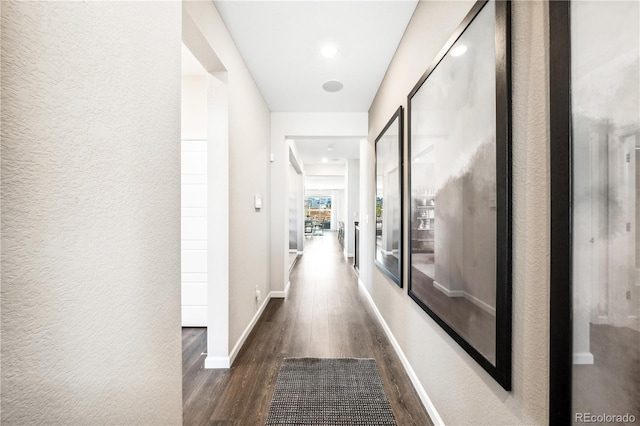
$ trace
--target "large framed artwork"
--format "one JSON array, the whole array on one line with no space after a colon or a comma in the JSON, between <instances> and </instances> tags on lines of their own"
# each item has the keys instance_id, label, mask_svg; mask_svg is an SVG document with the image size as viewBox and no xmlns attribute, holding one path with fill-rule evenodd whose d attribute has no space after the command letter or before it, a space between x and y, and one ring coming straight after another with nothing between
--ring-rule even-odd
<instances>
[{"instance_id":1,"label":"large framed artwork","mask_svg":"<svg viewBox=\"0 0 640 426\"><path fill-rule=\"evenodd\" d=\"M549 425L565 425L587 423L637 424L640 414L640 219L640 3L635 1L623 2L588 2L571 0L549 2L550 144L551 213L550 300Z\"/></svg>"},{"instance_id":2,"label":"large framed artwork","mask_svg":"<svg viewBox=\"0 0 640 426\"><path fill-rule=\"evenodd\" d=\"M403 152L403 110L400 106L387 123L375 141L376 167L376 183L375 258L375 264L393 281L402 288L402 229L403 205L402 188L403 170L402 166Z\"/></svg>"},{"instance_id":3,"label":"large framed artwork","mask_svg":"<svg viewBox=\"0 0 640 426\"><path fill-rule=\"evenodd\" d=\"M510 6L508 1L478 1L449 40L434 62L421 78L408 96L409 154L409 265L408 284L410 297L483 367L506 391L511 389L511 186L510 37Z\"/></svg>"}]
</instances>

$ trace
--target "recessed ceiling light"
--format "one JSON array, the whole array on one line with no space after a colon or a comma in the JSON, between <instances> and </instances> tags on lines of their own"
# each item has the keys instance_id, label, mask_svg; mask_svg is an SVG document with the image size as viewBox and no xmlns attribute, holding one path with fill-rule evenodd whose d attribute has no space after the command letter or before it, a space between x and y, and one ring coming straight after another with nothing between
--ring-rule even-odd
<instances>
[{"instance_id":1,"label":"recessed ceiling light","mask_svg":"<svg viewBox=\"0 0 640 426\"><path fill-rule=\"evenodd\" d=\"M335 45L331 44L325 44L321 49L321 54L326 58L332 58L336 55L338 51Z\"/></svg>"},{"instance_id":2,"label":"recessed ceiling light","mask_svg":"<svg viewBox=\"0 0 640 426\"><path fill-rule=\"evenodd\" d=\"M335 80L330 80L326 82L322 85L322 86L325 91L332 93L340 91L343 87L343 83L339 81Z\"/></svg>"},{"instance_id":3,"label":"recessed ceiling light","mask_svg":"<svg viewBox=\"0 0 640 426\"><path fill-rule=\"evenodd\" d=\"M327 163L328 161L329 160L325 157L323 157L322 160L323 163Z\"/></svg>"},{"instance_id":4,"label":"recessed ceiling light","mask_svg":"<svg viewBox=\"0 0 640 426\"><path fill-rule=\"evenodd\" d=\"M466 45L462 44L461 44L451 49L450 54L451 56L456 57L463 55L467 50L468 48Z\"/></svg>"},{"instance_id":5,"label":"recessed ceiling light","mask_svg":"<svg viewBox=\"0 0 640 426\"><path fill-rule=\"evenodd\" d=\"M419 162L420 160L420 158L416 158L415 161L415 162Z\"/></svg>"}]
</instances>

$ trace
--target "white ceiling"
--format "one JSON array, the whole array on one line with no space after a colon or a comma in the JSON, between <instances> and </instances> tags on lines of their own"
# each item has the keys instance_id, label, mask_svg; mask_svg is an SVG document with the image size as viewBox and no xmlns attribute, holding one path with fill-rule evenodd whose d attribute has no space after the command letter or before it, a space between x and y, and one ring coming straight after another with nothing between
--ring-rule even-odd
<instances>
[{"instance_id":1,"label":"white ceiling","mask_svg":"<svg viewBox=\"0 0 640 426\"><path fill-rule=\"evenodd\" d=\"M359 159L360 138L348 138L336 137L334 138L295 138L294 142L300 158L304 165L315 164L343 164L349 159ZM322 161L324 157L328 160L326 162ZM330 150L329 151L329 147L334 147Z\"/></svg>"},{"instance_id":2,"label":"white ceiling","mask_svg":"<svg viewBox=\"0 0 640 426\"><path fill-rule=\"evenodd\" d=\"M213 0L242 56L271 110L276 112L367 112L417 4L417 0L311 1L265 1ZM344 89L335 93L327 93L321 88L324 82L335 79L344 83ZM339 50L335 58L327 59L319 53L326 42L332 42Z\"/></svg>"}]
</instances>

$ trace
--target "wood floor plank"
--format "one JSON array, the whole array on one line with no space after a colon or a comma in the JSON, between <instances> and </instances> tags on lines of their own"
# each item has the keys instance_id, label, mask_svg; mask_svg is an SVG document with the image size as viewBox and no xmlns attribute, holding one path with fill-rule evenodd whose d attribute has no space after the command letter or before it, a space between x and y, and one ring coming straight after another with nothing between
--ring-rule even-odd
<instances>
[{"instance_id":1,"label":"wood floor plank","mask_svg":"<svg viewBox=\"0 0 640 426\"><path fill-rule=\"evenodd\" d=\"M352 357L376 359L385 388L399 425L428 425L432 424L384 331L359 292L357 277L351 264L343 256L334 232L327 232L322 236L306 238L304 255L299 257L290 274L291 287L288 298L271 300L238 355L231 369L209 370L203 368L206 349L206 329L183 328L183 422L188 425L261 425L265 423L276 380L282 361L286 357Z\"/></svg>"}]
</instances>

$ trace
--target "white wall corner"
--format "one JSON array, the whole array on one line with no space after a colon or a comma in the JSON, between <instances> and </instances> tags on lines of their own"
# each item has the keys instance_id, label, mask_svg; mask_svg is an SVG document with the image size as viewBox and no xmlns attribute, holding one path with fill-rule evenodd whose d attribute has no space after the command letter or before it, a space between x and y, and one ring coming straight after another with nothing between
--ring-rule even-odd
<instances>
[{"instance_id":1,"label":"white wall corner","mask_svg":"<svg viewBox=\"0 0 640 426\"><path fill-rule=\"evenodd\" d=\"M273 297L271 292L269 293L255 314L250 322L241 335L239 339L233 348L229 356L229 365L228 369L234 362L236 357L259 319L264 311L269 301ZM205 361L205 368L208 368ZM220 368L226 368L224 367L217 367Z\"/></svg>"},{"instance_id":2,"label":"white wall corner","mask_svg":"<svg viewBox=\"0 0 640 426\"><path fill-rule=\"evenodd\" d=\"M400 346L383 317L361 279L358 279L359 288L367 301L373 310L387 337L391 343L401 361L403 366L431 419L436 426L444 426L444 422L438 412L435 406L429 397L421 383L407 358L404 354Z\"/></svg>"}]
</instances>

